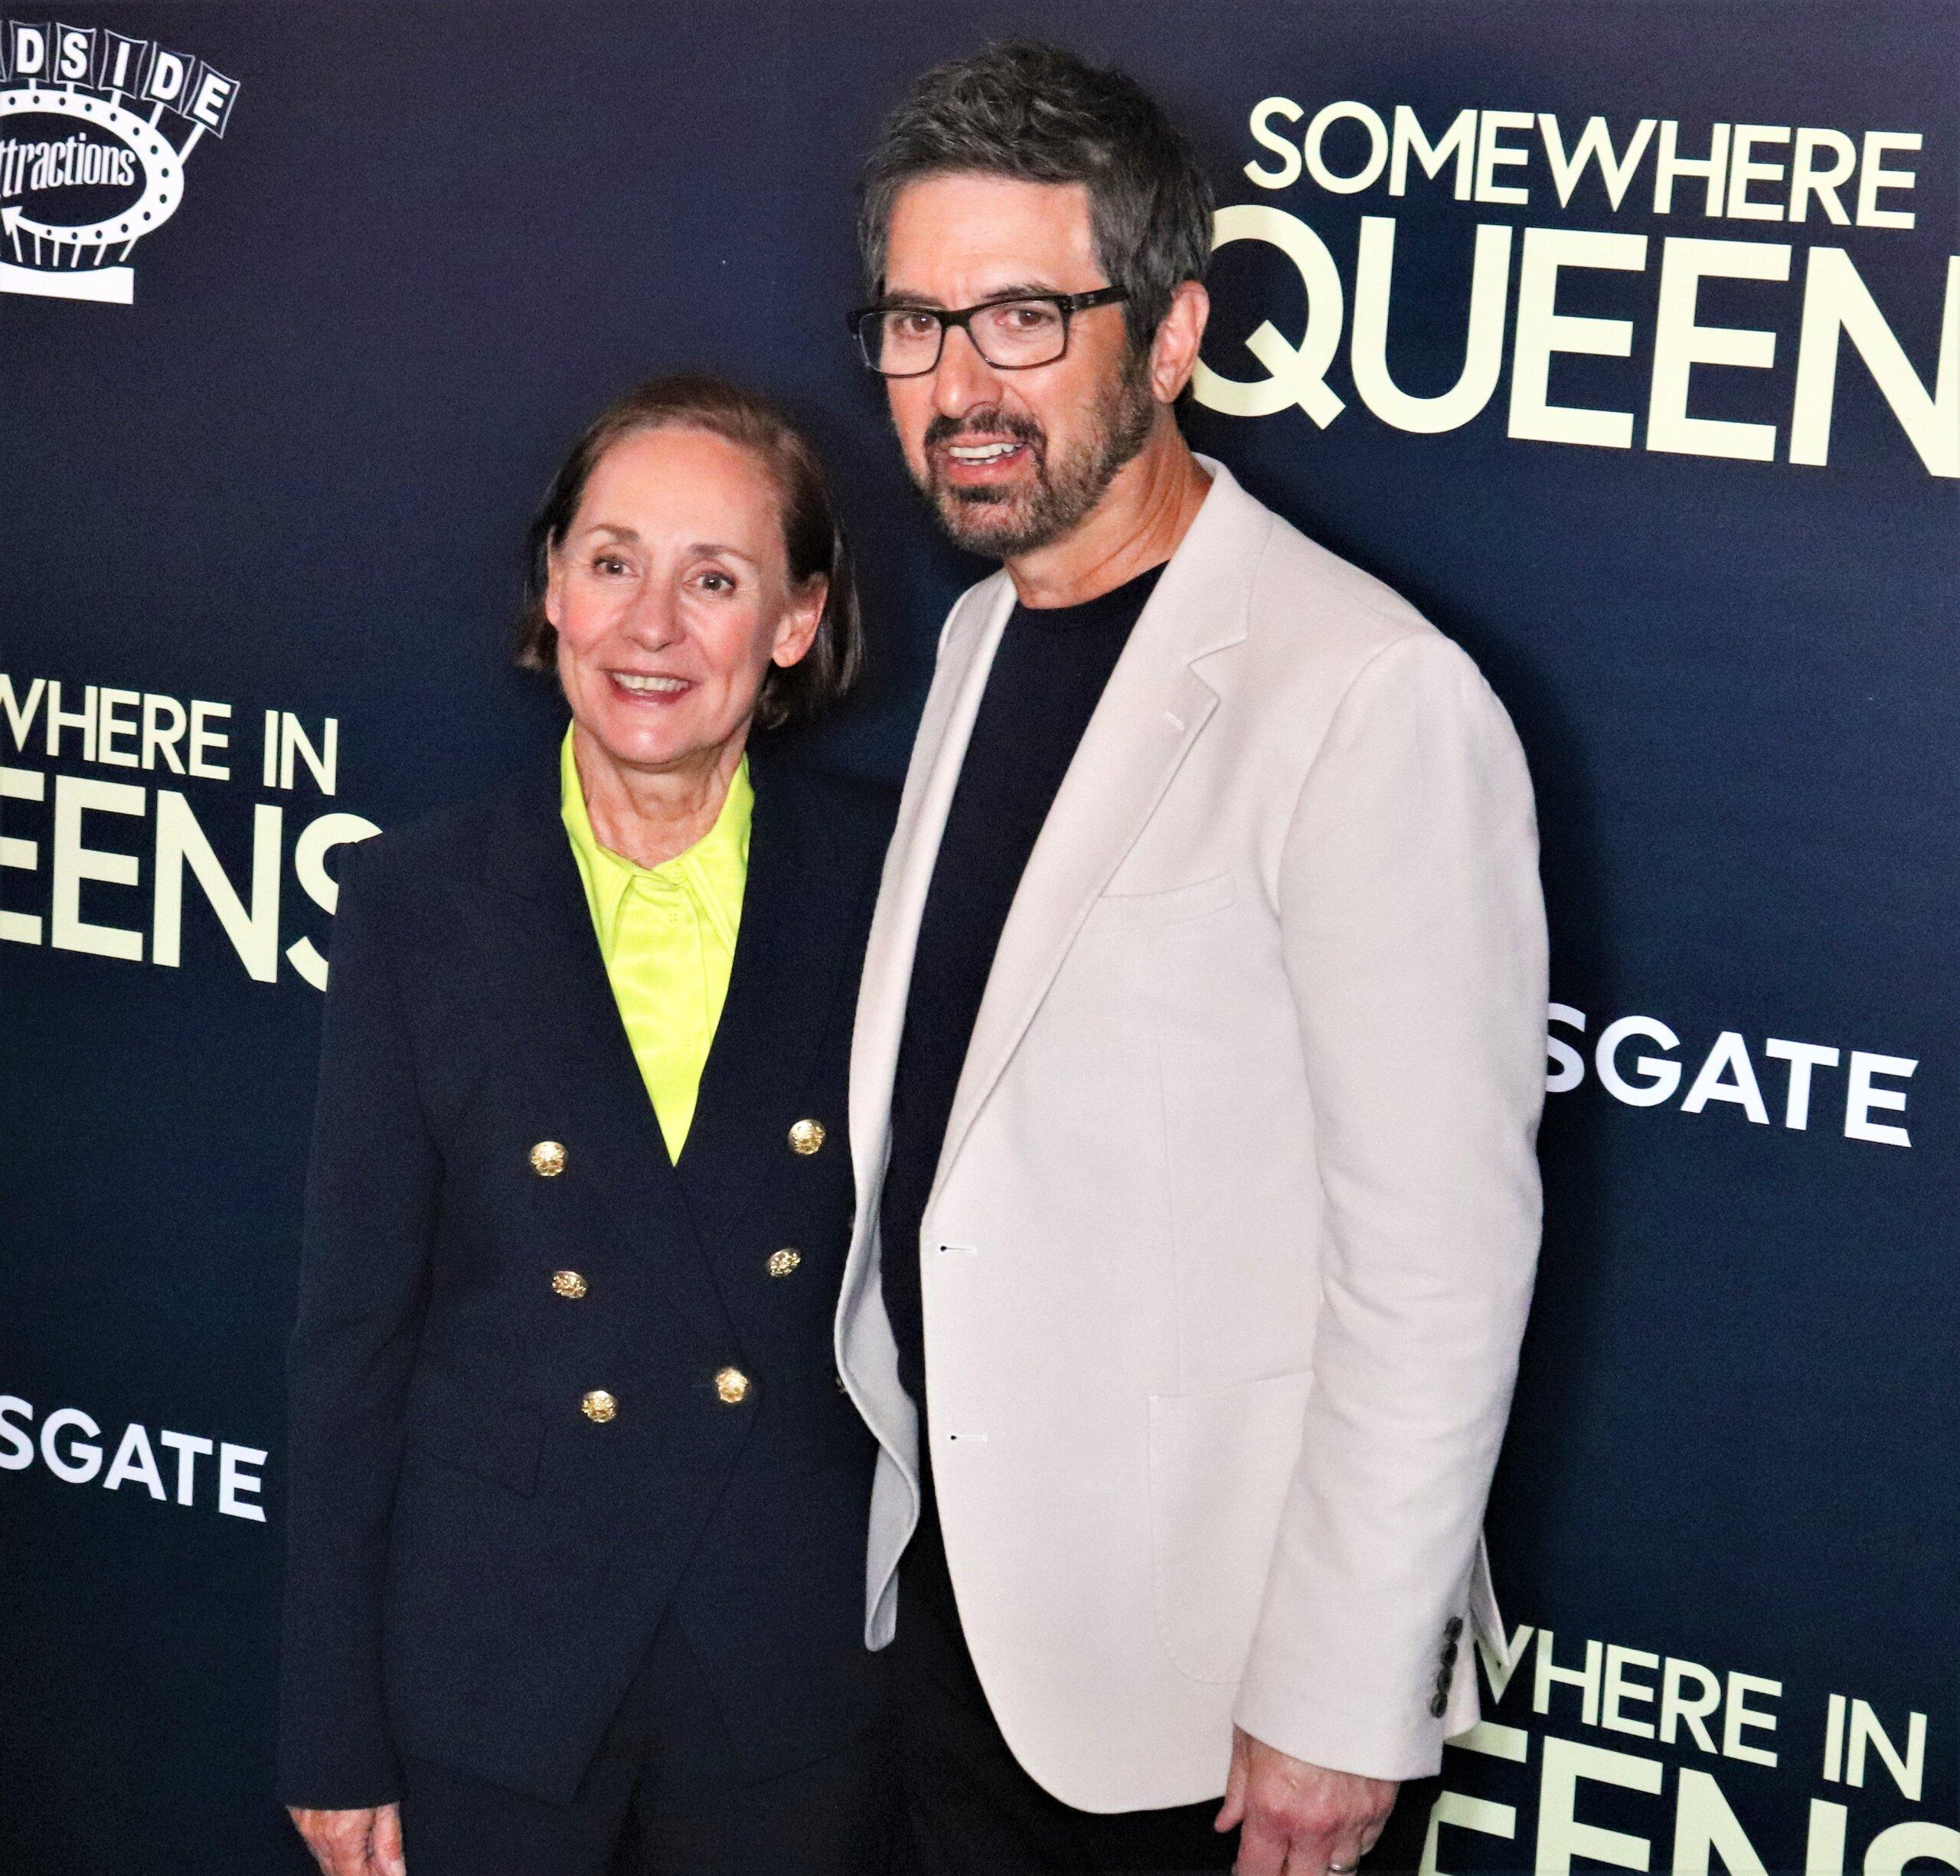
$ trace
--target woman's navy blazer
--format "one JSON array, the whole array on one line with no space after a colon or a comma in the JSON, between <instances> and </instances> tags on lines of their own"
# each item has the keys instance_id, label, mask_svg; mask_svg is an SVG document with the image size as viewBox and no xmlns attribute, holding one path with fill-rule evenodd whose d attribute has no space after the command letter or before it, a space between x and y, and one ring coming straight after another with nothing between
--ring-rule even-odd
<instances>
[{"instance_id":1,"label":"woman's navy blazer","mask_svg":"<svg viewBox=\"0 0 1960 1876\"><path fill-rule=\"evenodd\" d=\"M874 1444L834 1374L831 1331L854 1208L846 1114L848 1054L860 963L892 809L886 792L757 750L750 864L731 979L684 1152L671 1162L614 1002L558 806L556 763L513 794L393 831L347 850L332 949L290 1386L289 1550L282 1665L280 1794L287 1803L342 1809L397 1799L399 1751L560 1802L570 1798L658 1625L675 1621L704 1663L756 1778L831 1752L877 1720L880 1662L863 1649L864 1555ZM816 1151L797 1151L791 1129L807 1120L823 1129ZM562 1146L562 1171L534 1170L534 1147ZM596 1391L616 1404L606 1421L584 1410Z\"/></svg>"}]
</instances>

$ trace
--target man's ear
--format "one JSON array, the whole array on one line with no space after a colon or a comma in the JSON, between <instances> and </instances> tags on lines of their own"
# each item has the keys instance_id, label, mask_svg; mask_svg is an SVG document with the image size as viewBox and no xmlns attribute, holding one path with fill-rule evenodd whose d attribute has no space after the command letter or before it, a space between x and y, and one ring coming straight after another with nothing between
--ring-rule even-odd
<instances>
[{"instance_id":1,"label":"man's ear","mask_svg":"<svg viewBox=\"0 0 1960 1876\"><path fill-rule=\"evenodd\" d=\"M1197 281L1187 279L1174 289L1170 308L1153 338L1148 373L1154 397L1162 404L1171 405L1186 387L1196 366L1209 312L1209 298L1205 287Z\"/></svg>"}]
</instances>

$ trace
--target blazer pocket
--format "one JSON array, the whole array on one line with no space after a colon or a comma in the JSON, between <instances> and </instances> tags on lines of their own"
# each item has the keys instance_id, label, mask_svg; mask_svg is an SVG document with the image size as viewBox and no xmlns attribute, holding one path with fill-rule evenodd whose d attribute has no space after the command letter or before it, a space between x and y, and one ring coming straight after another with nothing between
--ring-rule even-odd
<instances>
[{"instance_id":1,"label":"blazer pocket","mask_svg":"<svg viewBox=\"0 0 1960 1876\"><path fill-rule=\"evenodd\" d=\"M1233 903L1236 892L1233 875L1225 874L1168 890L1139 893L1107 893L1097 898L1091 912L1092 922L1105 929L1152 928L1183 923L1222 910Z\"/></svg>"},{"instance_id":2,"label":"blazer pocket","mask_svg":"<svg viewBox=\"0 0 1960 1876\"><path fill-rule=\"evenodd\" d=\"M1161 1643L1172 1662L1188 1677L1207 1683L1232 1684L1240 1680L1259 1613L1284 1502L1298 1461L1312 1372L1303 1369L1199 1394L1152 1397L1149 1401L1151 1521L1156 1616Z\"/></svg>"},{"instance_id":3,"label":"blazer pocket","mask_svg":"<svg viewBox=\"0 0 1960 1876\"><path fill-rule=\"evenodd\" d=\"M542 1419L537 1411L479 1394L438 1369L424 1368L417 1373L410 1385L405 1414L404 1434L407 1444L451 1466L528 1497L535 1492L544 1432Z\"/></svg>"}]
</instances>

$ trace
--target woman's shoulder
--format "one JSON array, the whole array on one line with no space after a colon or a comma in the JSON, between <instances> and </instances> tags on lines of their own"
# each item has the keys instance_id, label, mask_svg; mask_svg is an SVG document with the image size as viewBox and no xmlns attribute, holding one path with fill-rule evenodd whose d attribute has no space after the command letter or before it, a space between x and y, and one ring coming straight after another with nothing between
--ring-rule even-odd
<instances>
[{"instance_id":1,"label":"woman's shoulder","mask_svg":"<svg viewBox=\"0 0 1960 1876\"><path fill-rule=\"evenodd\" d=\"M826 768L812 770L810 785L814 796L844 825L860 833L864 838L881 843L889 838L900 802L898 788L873 778Z\"/></svg>"},{"instance_id":2,"label":"woman's shoulder","mask_svg":"<svg viewBox=\"0 0 1960 1876\"><path fill-rule=\"evenodd\" d=\"M527 776L411 815L355 844L346 858L359 876L363 895L395 900L420 898L439 889L445 881L482 877L499 851L508 852L514 840L546 832L547 838L557 838L557 802L539 786L536 776Z\"/></svg>"},{"instance_id":3,"label":"woman's shoulder","mask_svg":"<svg viewBox=\"0 0 1960 1876\"><path fill-rule=\"evenodd\" d=\"M794 804L799 816L846 845L881 851L890 838L900 797L898 789L877 779L849 771L815 756L766 748L755 752L751 769L760 796L773 793Z\"/></svg>"}]
</instances>

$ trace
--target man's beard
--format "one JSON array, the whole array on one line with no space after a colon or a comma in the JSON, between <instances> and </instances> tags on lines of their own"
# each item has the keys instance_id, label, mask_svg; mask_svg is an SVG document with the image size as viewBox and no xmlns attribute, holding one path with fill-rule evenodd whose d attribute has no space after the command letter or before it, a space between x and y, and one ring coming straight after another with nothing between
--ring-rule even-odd
<instances>
[{"instance_id":1,"label":"man's beard","mask_svg":"<svg viewBox=\"0 0 1960 1876\"><path fill-rule=\"evenodd\" d=\"M1046 433L1030 419L994 407L957 419L936 415L925 433L926 468L923 479L916 479L953 544L967 552L1007 560L1037 551L1067 534L1096 508L1117 473L1138 455L1148 438L1155 411L1144 360L1127 363L1122 375L1099 395L1092 410L1090 433L1053 463L1047 458ZM1035 467L1032 485L962 488L942 479L933 452L935 446L957 441L962 434L1011 436L1027 446Z\"/></svg>"}]
</instances>

